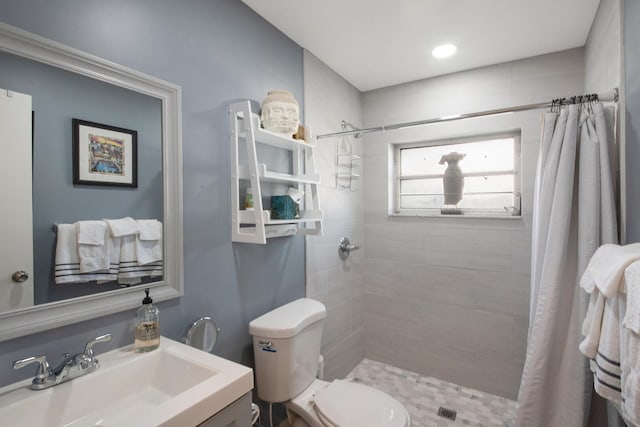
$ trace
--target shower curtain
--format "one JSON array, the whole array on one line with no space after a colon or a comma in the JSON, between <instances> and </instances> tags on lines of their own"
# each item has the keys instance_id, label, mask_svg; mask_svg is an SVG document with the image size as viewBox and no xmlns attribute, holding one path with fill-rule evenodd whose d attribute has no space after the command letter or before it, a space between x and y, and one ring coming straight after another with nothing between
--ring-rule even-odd
<instances>
[{"instance_id":1,"label":"shower curtain","mask_svg":"<svg viewBox=\"0 0 640 427\"><path fill-rule=\"evenodd\" d=\"M611 159L612 146L608 139L604 108L601 103L564 106L560 112L549 112L544 114L535 188L533 222L530 321L526 358L520 388L515 426L520 427L566 427L586 425L589 414L592 384L588 361L579 351L578 345L581 340L581 326L586 312L588 296L580 289L578 282L591 256L601 243L617 243L617 227Z\"/></svg>"}]
</instances>

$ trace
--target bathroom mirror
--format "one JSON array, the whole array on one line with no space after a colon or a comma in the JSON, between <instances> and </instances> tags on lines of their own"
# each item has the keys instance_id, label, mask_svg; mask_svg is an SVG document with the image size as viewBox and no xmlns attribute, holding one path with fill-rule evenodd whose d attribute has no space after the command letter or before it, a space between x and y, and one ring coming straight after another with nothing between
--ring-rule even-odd
<instances>
[{"instance_id":1,"label":"bathroom mirror","mask_svg":"<svg viewBox=\"0 0 640 427\"><path fill-rule=\"evenodd\" d=\"M92 189L106 199L109 192L122 195L123 199L113 199L104 205L126 205L130 210L94 213L97 218L54 218L46 227L51 236L53 222L73 222L79 219L119 218L123 216L152 217L163 221L163 256L164 270L162 279L144 286L151 287L154 301L162 301L183 295L182 250L182 167L181 134L181 94L180 87L8 25L0 22L0 55L6 55L21 61L33 61L43 67L53 67L48 75L66 72L88 85L98 87L111 98L111 91L139 103L149 105L151 113L136 111L140 127L148 129L144 135L152 135L156 145L145 152L139 152L138 166L150 175L149 181L155 181L154 189L120 188ZM142 288L134 286L123 288L113 286L98 293L84 292L42 299L31 307L0 311L0 341L9 339L137 307L141 300ZM38 258L54 256L53 238L42 244L35 238L33 251ZM154 207L142 213L127 214L144 198L154 199ZM62 90L59 98L79 98L75 81L69 78L69 85ZM59 167L63 176L70 176L71 159L64 155L64 160L50 162L53 167ZM44 225L35 223L39 211L37 201L34 205L34 232L41 232ZM72 189L77 193L84 191L89 195L90 188L76 187ZM57 126L72 126L65 120L58 120ZM144 117L151 117L152 126L142 123ZM61 197L57 204L71 203L66 197ZM11 250L0 246L0 254ZM37 122L39 113L35 110L33 120ZM1 241L0 245L8 244L12 248L12 242ZM93 102L99 103L102 96ZM151 168L146 162L156 165ZM30 74L25 78L35 78Z\"/></svg>"}]
</instances>

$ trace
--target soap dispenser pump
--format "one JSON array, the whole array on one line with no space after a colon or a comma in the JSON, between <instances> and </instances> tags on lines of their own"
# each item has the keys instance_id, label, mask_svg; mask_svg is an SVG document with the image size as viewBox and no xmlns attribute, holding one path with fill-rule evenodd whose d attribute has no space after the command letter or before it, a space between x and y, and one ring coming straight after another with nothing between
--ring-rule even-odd
<instances>
[{"instance_id":1,"label":"soap dispenser pump","mask_svg":"<svg viewBox=\"0 0 640 427\"><path fill-rule=\"evenodd\" d=\"M134 347L134 351L139 352L149 352L159 347L160 343L159 320L159 312L158 308L152 305L153 300L149 296L149 288L145 289L146 296L142 302L143 305L136 311L136 321Z\"/></svg>"}]
</instances>

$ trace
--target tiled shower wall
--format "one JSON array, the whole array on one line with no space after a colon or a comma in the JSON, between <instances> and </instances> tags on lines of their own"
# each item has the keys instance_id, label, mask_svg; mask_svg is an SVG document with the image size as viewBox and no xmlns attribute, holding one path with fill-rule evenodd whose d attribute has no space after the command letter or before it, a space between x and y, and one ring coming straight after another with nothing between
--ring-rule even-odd
<instances>
[{"instance_id":1,"label":"tiled shower wall","mask_svg":"<svg viewBox=\"0 0 640 427\"><path fill-rule=\"evenodd\" d=\"M325 359L325 379L343 378L364 358L363 327L364 323L363 274L363 250L353 251L346 262L339 259L337 250L339 238L346 236L354 244L363 246L364 228L363 195L361 181L354 181L352 191L336 189L336 146L338 142L352 144L356 153L362 153L362 141L354 138L344 141L330 138L317 140L316 166L321 177L320 196L321 206L324 212L324 236L307 236L306 241L306 266L307 296L321 301L328 307L321 352ZM304 51L305 125L309 125L315 135L340 131L340 124L343 119L357 127L362 124L361 93L311 54Z\"/></svg>"},{"instance_id":2,"label":"tiled shower wall","mask_svg":"<svg viewBox=\"0 0 640 427\"><path fill-rule=\"evenodd\" d=\"M367 358L513 399L517 396L525 354L529 307L530 256L533 190L540 131L540 110L465 120L368 135L364 137L364 199L366 248L364 266L365 354ZM522 219L491 219L394 217L388 215L388 142L420 141L514 130L522 130ZM584 49L579 48L477 69L363 93L364 126L369 127L540 102L581 93L584 89Z\"/></svg>"}]
</instances>

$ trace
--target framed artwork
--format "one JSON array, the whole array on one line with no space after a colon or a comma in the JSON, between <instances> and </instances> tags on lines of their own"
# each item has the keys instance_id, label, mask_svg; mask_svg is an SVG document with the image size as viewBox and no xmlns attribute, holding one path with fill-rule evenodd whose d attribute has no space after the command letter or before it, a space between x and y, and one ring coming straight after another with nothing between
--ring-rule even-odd
<instances>
[{"instance_id":1,"label":"framed artwork","mask_svg":"<svg viewBox=\"0 0 640 427\"><path fill-rule=\"evenodd\" d=\"M115 186L137 188L137 131L77 119L73 119L73 184L84 185Z\"/></svg>"}]
</instances>

